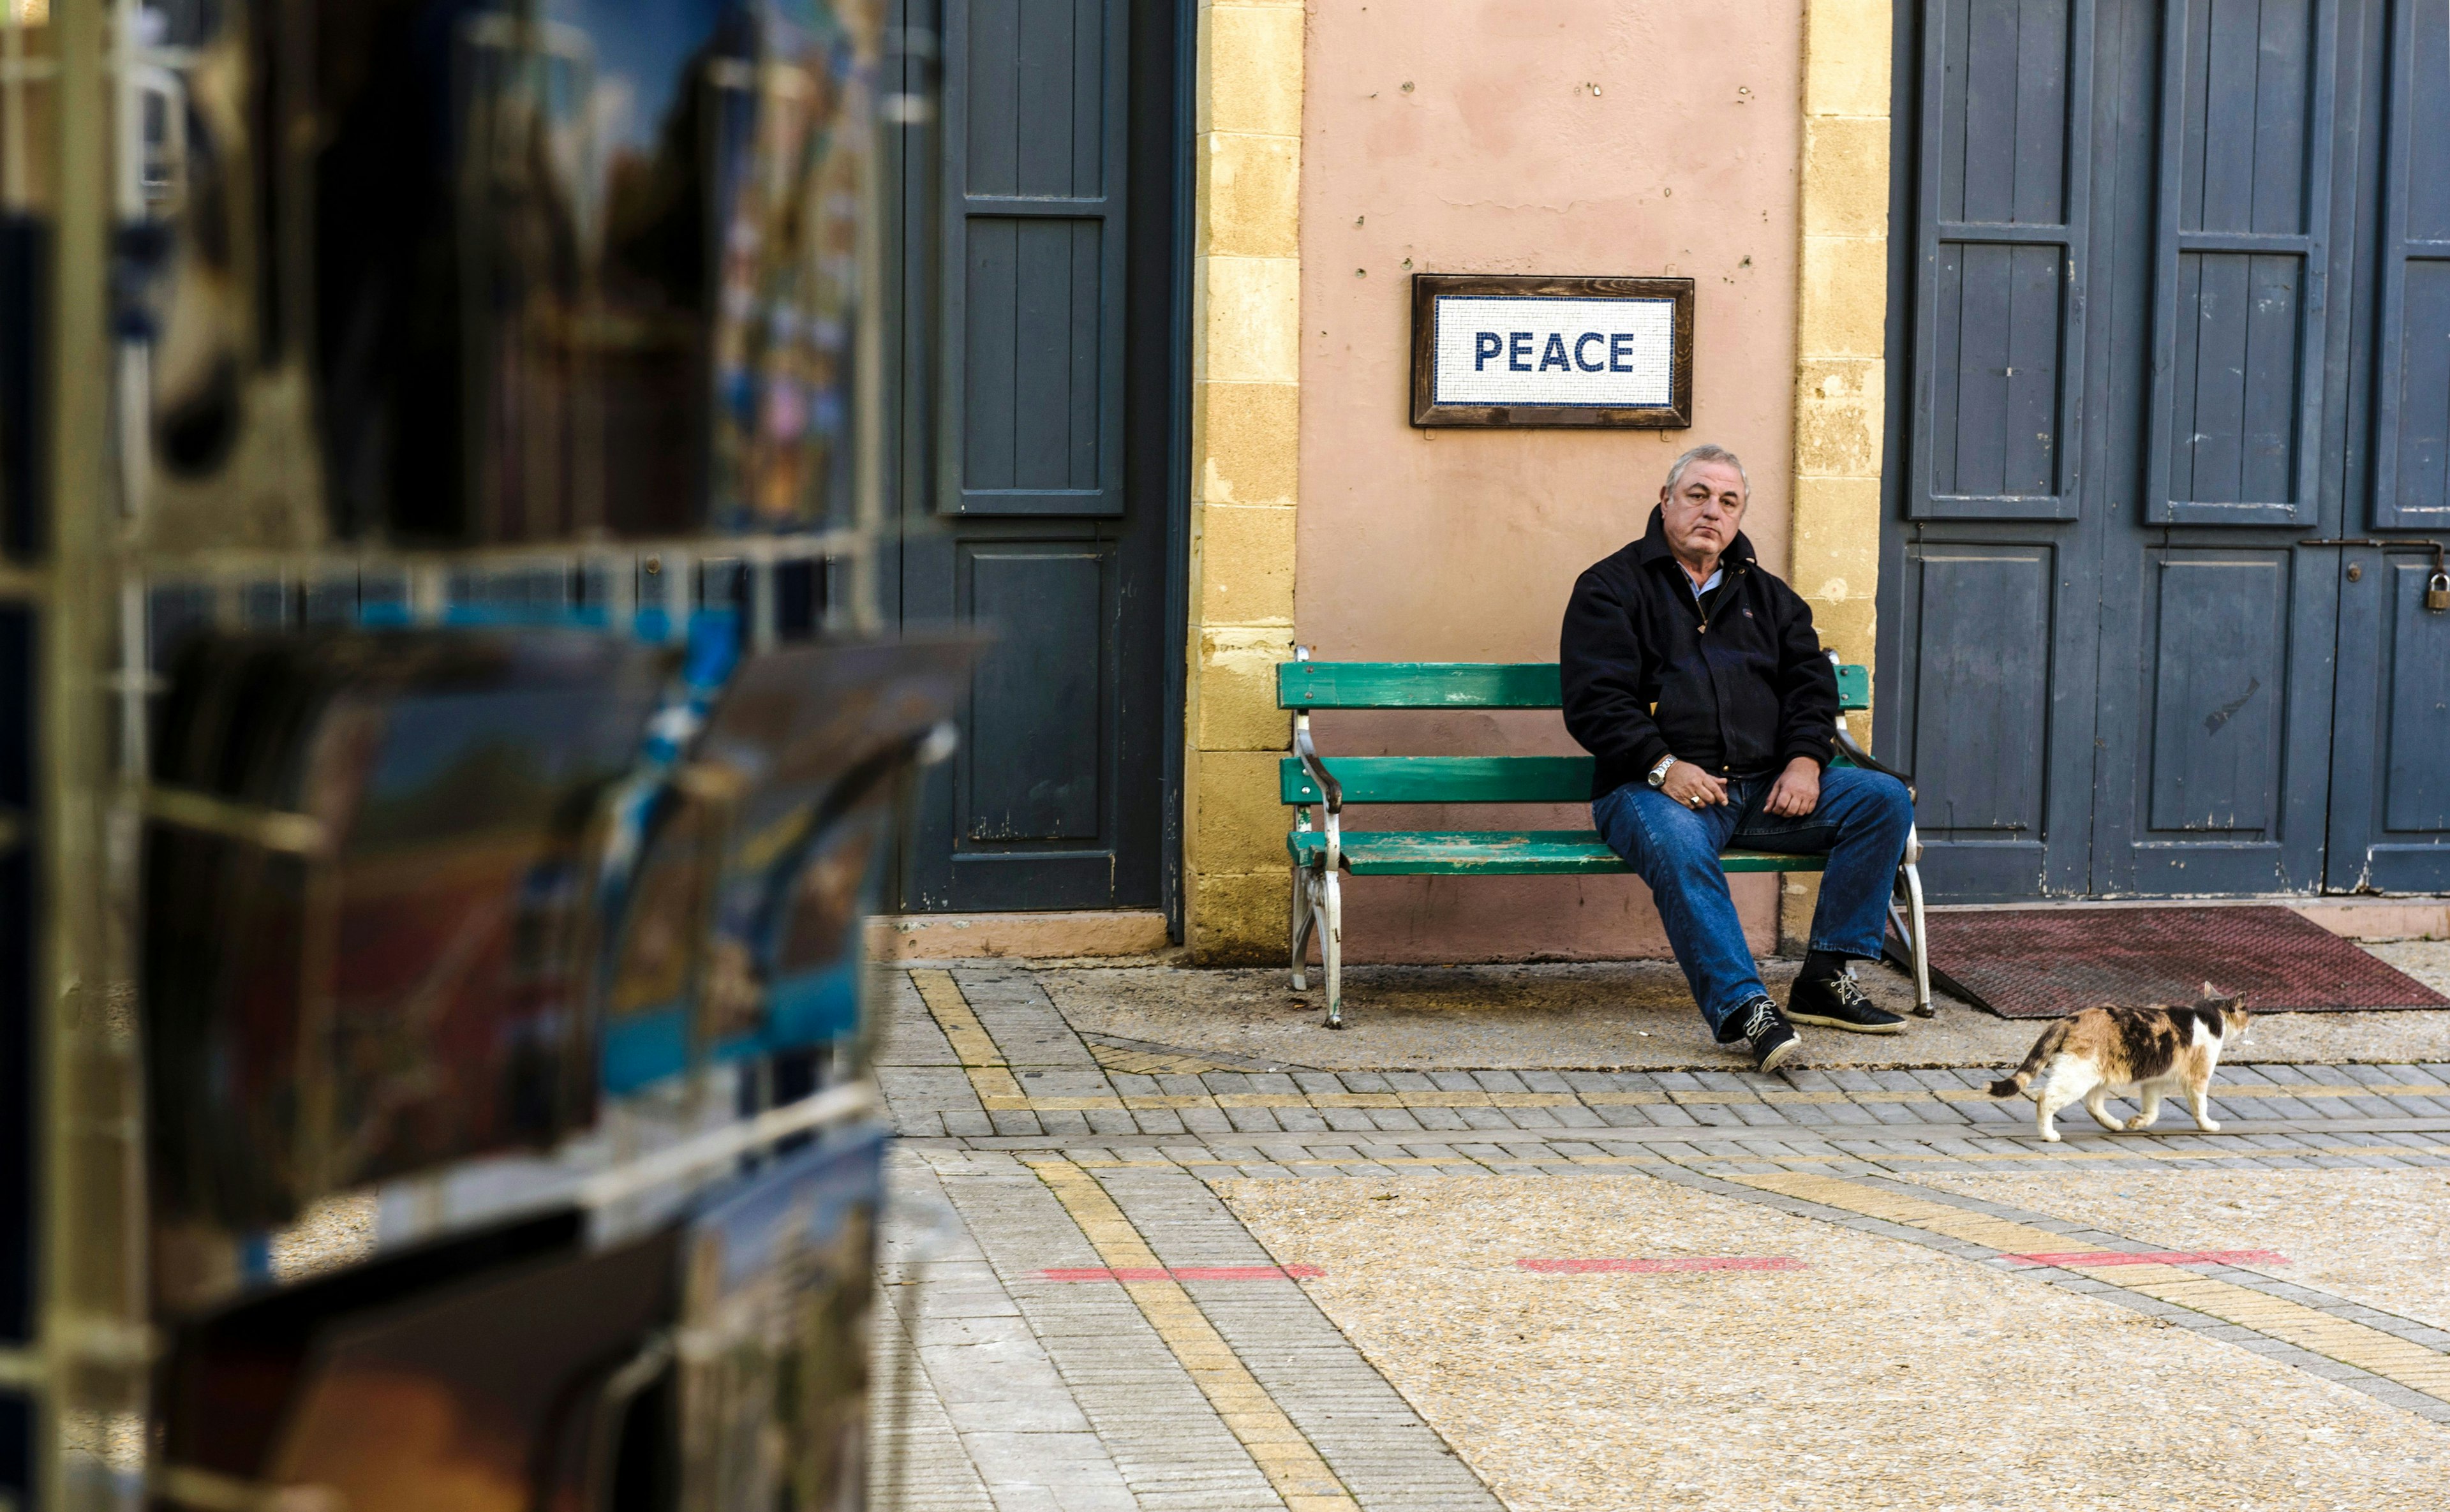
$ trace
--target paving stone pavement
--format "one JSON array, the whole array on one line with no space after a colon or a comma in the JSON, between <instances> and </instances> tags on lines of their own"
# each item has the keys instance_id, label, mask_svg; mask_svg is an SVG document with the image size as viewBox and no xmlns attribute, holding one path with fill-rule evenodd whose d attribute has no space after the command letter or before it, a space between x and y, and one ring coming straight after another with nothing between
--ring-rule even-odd
<instances>
[{"instance_id":1,"label":"paving stone pavement","mask_svg":"<svg viewBox=\"0 0 2450 1512\"><path fill-rule=\"evenodd\" d=\"M1218 1196L1224 1185L1254 1178L1378 1182L1502 1176L1645 1176L1915 1246L2099 1300L2331 1381L2429 1423L2450 1425L2450 1331L2267 1274L2278 1256L2171 1252L2134 1237L1911 1182L1914 1175L1951 1171L2450 1171L2450 1060L2391 1065L2245 1064L2221 1069L2207 1134L2173 1106L2151 1133L2117 1135L2063 1115L2059 1145L2035 1137L2030 1102L1989 1097L1995 1066L1791 1071L1532 1069L1277 1070L1245 1057L1075 1030L1028 970L992 964L889 972L878 1076L898 1132L879 1307L877 1504L911 1508L1477 1508L1502 1505L1469 1463L1345 1335Z\"/></svg>"}]
</instances>

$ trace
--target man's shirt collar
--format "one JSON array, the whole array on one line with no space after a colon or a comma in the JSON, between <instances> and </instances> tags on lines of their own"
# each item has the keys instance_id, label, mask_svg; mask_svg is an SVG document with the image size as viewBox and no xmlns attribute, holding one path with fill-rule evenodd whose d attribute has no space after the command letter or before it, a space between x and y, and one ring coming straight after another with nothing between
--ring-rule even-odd
<instances>
[{"instance_id":1,"label":"man's shirt collar","mask_svg":"<svg viewBox=\"0 0 2450 1512\"><path fill-rule=\"evenodd\" d=\"M1635 545L1635 559L1646 565L1663 560L1674 562L1673 552L1665 537L1662 511L1655 505L1650 514L1643 535ZM1721 564L1732 563L1740 567L1752 565L1756 555L1752 543L1744 533L1739 531L1721 554Z\"/></svg>"}]
</instances>

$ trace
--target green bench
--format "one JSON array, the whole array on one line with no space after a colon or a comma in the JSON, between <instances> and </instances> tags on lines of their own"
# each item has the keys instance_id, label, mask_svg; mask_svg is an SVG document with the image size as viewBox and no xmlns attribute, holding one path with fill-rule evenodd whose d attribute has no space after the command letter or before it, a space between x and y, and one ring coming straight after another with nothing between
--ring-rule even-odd
<instances>
[{"instance_id":1,"label":"green bench","mask_svg":"<svg viewBox=\"0 0 2450 1512\"><path fill-rule=\"evenodd\" d=\"M1331 663L1311 661L1306 648L1296 648L1294 660L1278 666L1278 707L1293 712L1293 755L1280 762L1280 801L1296 811L1287 842L1292 866L1291 969L1293 988L1306 991L1310 936L1318 933L1328 996L1326 1026L1341 1029L1341 875L1592 875L1629 871L1592 829L1492 831L1341 830L1341 816L1348 804L1588 804L1593 765L1589 757L1423 756L1319 758L1312 742L1311 714L1315 709L1559 708L1562 703L1557 664ZM1914 973L1916 1015L1932 1015L1917 840L1911 830L1890 909L1890 954ZM1733 849L1721 857L1729 873L1818 871L1824 857ZM1869 669L1842 664L1837 668L1842 710L1869 708ZM1834 762L1896 774L1855 743L1841 712ZM1322 810L1324 827L1312 828L1312 809Z\"/></svg>"}]
</instances>

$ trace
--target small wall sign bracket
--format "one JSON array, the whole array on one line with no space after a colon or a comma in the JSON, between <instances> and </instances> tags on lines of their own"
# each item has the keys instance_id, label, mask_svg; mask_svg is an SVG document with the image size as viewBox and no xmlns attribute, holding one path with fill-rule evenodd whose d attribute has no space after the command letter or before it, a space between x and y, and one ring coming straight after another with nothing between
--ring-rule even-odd
<instances>
[{"instance_id":1,"label":"small wall sign bracket","mask_svg":"<svg viewBox=\"0 0 2450 1512\"><path fill-rule=\"evenodd\" d=\"M1687 428L1691 425L1695 281L1685 278L1436 274L1414 275L1412 307L1411 424L1417 427Z\"/></svg>"}]
</instances>

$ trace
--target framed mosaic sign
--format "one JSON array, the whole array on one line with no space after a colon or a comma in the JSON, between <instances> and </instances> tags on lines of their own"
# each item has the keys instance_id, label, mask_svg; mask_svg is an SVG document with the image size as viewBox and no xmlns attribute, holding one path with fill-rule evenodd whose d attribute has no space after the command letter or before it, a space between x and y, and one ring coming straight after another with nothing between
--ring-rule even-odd
<instances>
[{"instance_id":1,"label":"framed mosaic sign","mask_svg":"<svg viewBox=\"0 0 2450 1512\"><path fill-rule=\"evenodd\" d=\"M1691 426L1694 293L1692 279L1441 274L1416 274L1412 300L1411 423L1417 427L1567 427L1680 429Z\"/></svg>"}]
</instances>

